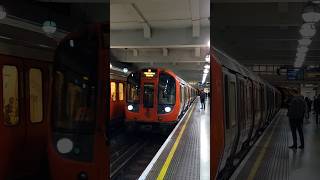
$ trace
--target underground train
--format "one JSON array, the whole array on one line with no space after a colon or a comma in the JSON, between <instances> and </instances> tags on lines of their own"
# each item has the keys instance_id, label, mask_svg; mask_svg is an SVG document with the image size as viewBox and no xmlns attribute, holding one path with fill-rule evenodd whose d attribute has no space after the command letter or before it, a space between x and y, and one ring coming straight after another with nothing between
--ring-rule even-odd
<instances>
[{"instance_id":1,"label":"underground train","mask_svg":"<svg viewBox=\"0 0 320 180\"><path fill-rule=\"evenodd\" d=\"M109 169L108 149L107 128L106 122L109 118L107 114L109 107L109 101L108 97L111 90L105 85L110 83L109 78L109 29L108 25L104 24L95 24L77 32L68 34L59 44L55 53L53 68L52 107L51 116L51 120L48 137L48 155L51 178L53 180L63 180L68 179L87 180L89 179L102 180L108 179Z\"/></svg>"},{"instance_id":2,"label":"underground train","mask_svg":"<svg viewBox=\"0 0 320 180\"><path fill-rule=\"evenodd\" d=\"M178 122L183 114L188 108L194 100L197 95L197 90L180 78L170 70L159 68L146 68L131 73L127 79L127 96L125 112L125 118L126 124L129 128L133 128L137 123L165 125L174 124Z\"/></svg>"},{"instance_id":3,"label":"underground train","mask_svg":"<svg viewBox=\"0 0 320 180\"><path fill-rule=\"evenodd\" d=\"M49 108L48 104L50 92L49 84L51 80L49 75L50 69L50 63L19 56L0 54L0 67L1 71L0 76L0 92L1 96L0 101L1 110L0 121L0 179L13 179L37 175L38 176L44 171L47 163L46 149L47 143L47 131L49 115ZM16 52L22 50L18 48Z\"/></svg>"},{"instance_id":4,"label":"underground train","mask_svg":"<svg viewBox=\"0 0 320 180\"><path fill-rule=\"evenodd\" d=\"M265 128L270 122L281 107L281 93L275 88L252 73L243 66L220 50L211 47L210 57L211 59L211 86L212 92L211 105L211 122L210 126L211 146L210 150L211 152L211 178L216 179L228 179L230 174L246 154L250 147Z\"/></svg>"}]
</instances>

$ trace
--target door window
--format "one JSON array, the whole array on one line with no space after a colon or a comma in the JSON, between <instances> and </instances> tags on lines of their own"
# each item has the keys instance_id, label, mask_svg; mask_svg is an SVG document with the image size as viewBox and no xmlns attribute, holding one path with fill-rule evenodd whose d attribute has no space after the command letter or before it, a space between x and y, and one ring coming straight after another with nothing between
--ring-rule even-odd
<instances>
[{"instance_id":1,"label":"door window","mask_svg":"<svg viewBox=\"0 0 320 180\"><path fill-rule=\"evenodd\" d=\"M19 111L18 106L19 108L18 95L18 72L17 67L8 65L4 65L2 70L3 82L3 104L4 124L7 125L16 125L19 121Z\"/></svg>"},{"instance_id":2,"label":"door window","mask_svg":"<svg viewBox=\"0 0 320 180\"><path fill-rule=\"evenodd\" d=\"M120 101L124 100L124 91L123 93L124 89L123 91L124 87L123 89L123 83L119 83L119 99Z\"/></svg>"},{"instance_id":3,"label":"door window","mask_svg":"<svg viewBox=\"0 0 320 180\"><path fill-rule=\"evenodd\" d=\"M111 89L111 95L112 101L116 101L116 83L115 82L111 82L111 87L110 85Z\"/></svg>"},{"instance_id":4,"label":"door window","mask_svg":"<svg viewBox=\"0 0 320 180\"><path fill-rule=\"evenodd\" d=\"M151 108L153 108L154 90L154 84L144 84L144 107Z\"/></svg>"},{"instance_id":5,"label":"door window","mask_svg":"<svg viewBox=\"0 0 320 180\"><path fill-rule=\"evenodd\" d=\"M42 87L42 73L40 69L31 68L29 72L29 93L30 101L29 99L30 107L30 121L34 123L39 122L41 122L43 119L43 101L42 92L43 94Z\"/></svg>"}]
</instances>

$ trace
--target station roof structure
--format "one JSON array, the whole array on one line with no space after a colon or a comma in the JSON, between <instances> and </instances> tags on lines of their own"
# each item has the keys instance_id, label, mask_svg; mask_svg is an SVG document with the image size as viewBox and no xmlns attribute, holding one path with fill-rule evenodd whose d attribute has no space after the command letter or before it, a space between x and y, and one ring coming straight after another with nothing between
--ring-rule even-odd
<instances>
[{"instance_id":1,"label":"station roof structure","mask_svg":"<svg viewBox=\"0 0 320 180\"><path fill-rule=\"evenodd\" d=\"M110 37L111 51L118 60L124 62L135 63L139 67L148 67L152 66L170 68L182 78L187 81L193 81L197 82L201 81L205 63L205 57L209 52L208 42L210 39L210 9L210 0L150 0L110 0L110 22L111 30ZM210 79L208 75L207 81Z\"/></svg>"}]
</instances>

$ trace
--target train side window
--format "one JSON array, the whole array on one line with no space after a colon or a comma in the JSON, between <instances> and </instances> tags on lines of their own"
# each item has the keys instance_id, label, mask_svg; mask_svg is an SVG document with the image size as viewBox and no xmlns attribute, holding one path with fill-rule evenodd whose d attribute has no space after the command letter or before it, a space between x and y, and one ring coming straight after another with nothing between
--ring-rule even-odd
<instances>
[{"instance_id":1,"label":"train side window","mask_svg":"<svg viewBox=\"0 0 320 180\"><path fill-rule=\"evenodd\" d=\"M110 94L111 92L111 97L112 101L116 101L116 83L115 82L111 82L111 86L110 87L111 89Z\"/></svg>"},{"instance_id":2,"label":"train side window","mask_svg":"<svg viewBox=\"0 0 320 180\"><path fill-rule=\"evenodd\" d=\"M123 89L123 83L119 83L119 90L118 88L119 92L118 91L119 95L119 99L120 101L124 100L124 89L123 91L124 87Z\"/></svg>"},{"instance_id":3,"label":"train side window","mask_svg":"<svg viewBox=\"0 0 320 180\"><path fill-rule=\"evenodd\" d=\"M229 89L228 93L229 101L229 105L228 109L229 115L229 123L230 127L232 127L236 125L236 83L232 81L229 81Z\"/></svg>"},{"instance_id":4,"label":"train side window","mask_svg":"<svg viewBox=\"0 0 320 180\"><path fill-rule=\"evenodd\" d=\"M30 121L34 123L40 122L43 121L43 100L42 81L42 73L40 69L31 68L29 72L29 93L30 101L29 99L30 111Z\"/></svg>"},{"instance_id":5,"label":"train side window","mask_svg":"<svg viewBox=\"0 0 320 180\"><path fill-rule=\"evenodd\" d=\"M3 82L3 106L4 124L7 125L14 125L18 124L19 120L19 111L18 106L19 108L18 95L18 90L19 86L18 81L18 71L16 66L6 65L4 65L2 70Z\"/></svg>"}]
</instances>

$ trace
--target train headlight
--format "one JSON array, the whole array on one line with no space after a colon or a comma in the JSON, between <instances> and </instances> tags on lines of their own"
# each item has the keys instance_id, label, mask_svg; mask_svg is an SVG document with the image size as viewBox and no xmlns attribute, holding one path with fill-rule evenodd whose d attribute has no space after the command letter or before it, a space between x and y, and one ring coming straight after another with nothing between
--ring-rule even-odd
<instances>
[{"instance_id":1,"label":"train headlight","mask_svg":"<svg viewBox=\"0 0 320 180\"><path fill-rule=\"evenodd\" d=\"M80 172L78 175L78 179L81 180L88 180L88 176L86 172Z\"/></svg>"},{"instance_id":2,"label":"train headlight","mask_svg":"<svg viewBox=\"0 0 320 180\"><path fill-rule=\"evenodd\" d=\"M133 110L133 105L128 105L128 109L129 111Z\"/></svg>"},{"instance_id":3,"label":"train headlight","mask_svg":"<svg viewBox=\"0 0 320 180\"><path fill-rule=\"evenodd\" d=\"M171 111L171 107L165 107L165 112L167 112L167 113Z\"/></svg>"},{"instance_id":4,"label":"train headlight","mask_svg":"<svg viewBox=\"0 0 320 180\"><path fill-rule=\"evenodd\" d=\"M68 138L62 138L58 140L57 143L57 148L58 152L62 154L66 154L72 151L74 145L72 141L73 140L71 140Z\"/></svg>"}]
</instances>

